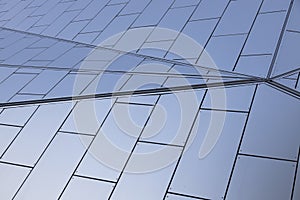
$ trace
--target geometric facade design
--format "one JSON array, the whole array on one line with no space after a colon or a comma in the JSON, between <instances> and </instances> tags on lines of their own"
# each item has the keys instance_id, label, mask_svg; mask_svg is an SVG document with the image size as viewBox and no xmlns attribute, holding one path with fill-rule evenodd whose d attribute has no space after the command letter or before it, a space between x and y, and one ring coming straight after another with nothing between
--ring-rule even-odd
<instances>
[{"instance_id":1,"label":"geometric facade design","mask_svg":"<svg viewBox=\"0 0 300 200\"><path fill-rule=\"evenodd\" d=\"M0 0L0 200L57 200L107 200L139 199L159 200L164 199L173 200L220 199L235 200L300 199L300 127L299 123L300 113L300 0L81 0Z\"/></svg>"}]
</instances>

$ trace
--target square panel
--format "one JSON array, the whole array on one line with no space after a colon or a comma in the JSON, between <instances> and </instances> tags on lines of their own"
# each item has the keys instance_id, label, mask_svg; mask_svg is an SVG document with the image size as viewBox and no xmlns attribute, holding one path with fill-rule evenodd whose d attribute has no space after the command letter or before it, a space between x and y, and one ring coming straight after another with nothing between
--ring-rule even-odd
<instances>
[{"instance_id":1,"label":"square panel","mask_svg":"<svg viewBox=\"0 0 300 200\"><path fill-rule=\"evenodd\" d=\"M275 200L290 199L291 195L295 165L296 164L288 162L282 161L278 161L274 160L240 156L237 161L231 181L228 192L227 199L241 199L245 200L260 199L271 199Z\"/></svg>"}]
</instances>

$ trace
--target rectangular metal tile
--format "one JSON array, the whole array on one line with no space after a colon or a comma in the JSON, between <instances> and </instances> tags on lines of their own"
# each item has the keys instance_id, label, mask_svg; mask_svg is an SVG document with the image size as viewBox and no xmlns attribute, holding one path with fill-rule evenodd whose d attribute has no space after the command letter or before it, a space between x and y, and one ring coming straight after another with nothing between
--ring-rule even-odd
<instances>
[{"instance_id":1,"label":"rectangular metal tile","mask_svg":"<svg viewBox=\"0 0 300 200\"><path fill-rule=\"evenodd\" d=\"M28 84L20 91L21 93L38 94L47 94L63 77L68 73L65 71L45 70L42 72L37 76Z\"/></svg>"},{"instance_id":2,"label":"rectangular metal tile","mask_svg":"<svg viewBox=\"0 0 300 200\"><path fill-rule=\"evenodd\" d=\"M245 74L250 75L262 77L266 77L268 73L271 62L273 57L271 56L273 55L252 55L250 56L240 56L240 57L234 71Z\"/></svg>"},{"instance_id":3,"label":"rectangular metal tile","mask_svg":"<svg viewBox=\"0 0 300 200\"><path fill-rule=\"evenodd\" d=\"M0 123L5 124L20 126L24 126L25 124L34 112L36 110L37 106L27 106L25 107L21 107L5 108L1 114L0 115Z\"/></svg>"},{"instance_id":4,"label":"rectangular metal tile","mask_svg":"<svg viewBox=\"0 0 300 200\"><path fill-rule=\"evenodd\" d=\"M0 192L0 198L3 199L12 199L15 194L27 176L29 174L30 170L29 168L25 168L12 165L11 165L0 163L0 185L1 183Z\"/></svg>"},{"instance_id":5,"label":"rectangular metal tile","mask_svg":"<svg viewBox=\"0 0 300 200\"><path fill-rule=\"evenodd\" d=\"M68 74L65 78L58 83L46 96L47 98L52 97L63 97L75 95L79 95L88 85L95 77L95 75L81 74Z\"/></svg>"},{"instance_id":6,"label":"rectangular metal tile","mask_svg":"<svg viewBox=\"0 0 300 200\"><path fill-rule=\"evenodd\" d=\"M90 200L109 199L109 196L114 186L114 184L107 182L84 178L74 176L68 185L66 189L60 199L65 200L71 200L69 199L76 200L80 200L84 199L88 197L89 199Z\"/></svg>"},{"instance_id":7,"label":"rectangular metal tile","mask_svg":"<svg viewBox=\"0 0 300 200\"><path fill-rule=\"evenodd\" d=\"M281 1L283 0L264 0L262 7L261 6L260 12L271 12L278 11L287 10L291 1L292 0Z\"/></svg>"},{"instance_id":8,"label":"rectangular metal tile","mask_svg":"<svg viewBox=\"0 0 300 200\"><path fill-rule=\"evenodd\" d=\"M19 132L21 128L17 127L2 125L0 125L0 158L4 152L9 146L11 142L12 142L14 138ZM2 114L1 112L1 114L0 117Z\"/></svg>"},{"instance_id":9,"label":"rectangular metal tile","mask_svg":"<svg viewBox=\"0 0 300 200\"><path fill-rule=\"evenodd\" d=\"M114 45L117 41L122 35L122 32L126 31L137 17L139 15L135 14L130 15L118 16L117 17L113 19L113 20L103 31L93 42L93 44L102 46L105 45ZM111 41L113 42L104 41L110 38L111 37L115 38ZM118 33L118 37L117 35Z\"/></svg>"},{"instance_id":10,"label":"rectangular metal tile","mask_svg":"<svg viewBox=\"0 0 300 200\"><path fill-rule=\"evenodd\" d=\"M216 18L221 17L221 16L224 11L226 7L229 2L229 0L202 0L199 5L192 17L192 20L205 19L212 18Z\"/></svg>"},{"instance_id":11,"label":"rectangular metal tile","mask_svg":"<svg viewBox=\"0 0 300 200\"><path fill-rule=\"evenodd\" d=\"M245 46L243 50L242 54L271 54L275 52L278 41L281 31L283 27L283 24L286 14L285 12L280 12L278 13L259 14L256 20L248 38Z\"/></svg>"},{"instance_id":12,"label":"rectangular metal tile","mask_svg":"<svg viewBox=\"0 0 300 200\"><path fill-rule=\"evenodd\" d=\"M210 37L216 25L218 20L216 19L211 19L209 20L204 20L194 21L188 22L184 29L183 28L183 33L187 35L196 41L200 45L204 47Z\"/></svg>"},{"instance_id":13,"label":"rectangular metal tile","mask_svg":"<svg viewBox=\"0 0 300 200\"><path fill-rule=\"evenodd\" d=\"M125 196L129 199L136 200L143 199L148 200L159 199L163 199L165 193L172 175L175 167L175 163L180 154L182 149L178 147L163 146L152 144L143 144L139 143L133 153L129 160L124 172L121 177L112 195L111 199L117 200L122 198ZM154 158L154 154L156 154Z\"/></svg>"},{"instance_id":14,"label":"rectangular metal tile","mask_svg":"<svg viewBox=\"0 0 300 200\"><path fill-rule=\"evenodd\" d=\"M43 198L45 198L45 194L47 194L47 199L58 199L59 196L68 182L85 151L86 147L82 141L85 141L85 144L88 144L91 140L91 138L87 136L81 136L69 134L58 134L50 145L45 152L42 157L36 165L16 196L15 199L29 200L37 200Z\"/></svg>"},{"instance_id":15,"label":"rectangular metal tile","mask_svg":"<svg viewBox=\"0 0 300 200\"><path fill-rule=\"evenodd\" d=\"M91 21L83 30L82 32L88 32L101 31L116 17L119 12L124 6L122 3L121 5L117 5L107 6L94 18Z\"/></svg>"},{"instance_id":16,"label":"rectangular metal tile","mask_svg":"<svg viewBox=\"0 0 300 200\"><path fill-rule=\"evenodd\" d=\"M202 108L207 108L216 109L227 110L244 111L248 112L251 104L252 98L254 94L255 85L250 85L248 86L232 87L217 89L209 89L207 94L206 95L203 103Z\"/></svg>"},{"instance_id":17,"label":"rectangular metal tile","mask_svg":"<svg viewBox=\"0 0 300 200\"><path fill-rule=\"evenodd\" d=\"M104 0L100 2L98 0L94 0L86 7L85 7L75 19L75 21L85 20L89 20L94 18L100 10L102 10L109 1L110 0Z\"/></svg>"},{"instance_id":18,"label":"rectangular metal tile","mask_svg":"<svg viewBox=\"0 0 300 200\"><path fill-rule=\"evenodd\" d=\"M247 125L240 152L255 155L256 155L295 160L297 159L300 137L297 130L300 128L299 123L296 122L299 117L300 109L299 100L282 92L266 85L260 85L256 94Z\"/></svg>"},{"instance_id":19,"label":"rectangular metal tile","mask_svg":"<svg viewBox=\"0 0 300 200\"><path fill-rule=\"evenodd\" d=\"M205 49L207 53L201 55L197 63L198 65L203 66L221 69L224 70L232 71L235 64L239 56L245 40L246 39L246 35L230 35L228 36L224 36L212 37L209 41L208 45ZM207 59L207 54L209 55L214 63L213 64L208 60ZM211 66L214 65L215 63L215 66Z\"/></svg>"},{"instance_id":20,"label":"rectangular metal tile","mask_svg":"<svg viewBox=\"0 0 300 200\"><path fill-rule=\"evenodd\" d=\"M279 161L274 160L240 156L237 161L232 178L228 192L227 199L241 199L245 200L260 199L290 199L292 189L294 169L295 167L294 163Z\"/></svg>"},{"instance_id":21,"label":"rectangular metal tile","mask_svg":"<svg viewBox=\"0 0 300 200\"><path fill-rule=\"evenodd\" d=\"M29 74L14 74L10 76L10 77L0 84L0 94L1 94L0 98L0 102L5 102L9 100L11 98L20 90L31 80L35 77L35 75Z\"/></svg>"},{"instance_id":22,"label":"rectangular metal tile","mask_svg":"<svg viewBox=\"0 0 300 200\"><path fill-rule=\"evenodd\" d=\"M238 1L231 1L218 26L215 32L214 31L214 35L222 35L233 34L248 33L250 30L252 24L257 14L262 1L260 0L254 0L250 1L244 0L240 0ZM240 11L243 10L243 12Z\"/></svg>"},{"instance_id":23,"label":"rectangular metal tile","mask_svg":"<svg viewBox=\"0 0 300 200\"><path fill-rule=\"evenodd\" d=\"M2 159L10 162L33 166L37 161L53 137L56 133L66 117L69 112L71 108L70 103L65 103L61 104L52 104L40 106L33 116L22 130L14 142L10 147L4 155Z\"/></svg>"},{"instance_id":24,"label":"rectangular metal tile","mask_svg":"<svg viewBox=\"0 0 300 200\"><path fill-rule=\"evenodd\" d=\"M77 103L71 113L66 120L60 130L63 131L86 134L91 134L96 135L97 132L100 126L103 122L114 102L114 100L112 99L105 99L103 100L95 100L81 101ZM95 120L89 119L91 120L87 120L85 119L90 118L92 117L96 119ZM90 113L91 106L92 107L93 107L92 111L94 113Z\"/></svg>"},{"instance_id":25,"label":"rectangular metal tile","mask_svg":"<svg viewBox=\"0 0 300 200\"><path fill-rule=\"evenodd\" d=\"M125 14L123 15L129 14L140 13L144 10L151 0L130 0L123 10L122 10L120 14Z\"/></svg>"},{"instance_id":26,"label":"rectangular metal tile","mask_svg":"<svg viewBox=\"0 0 300 200\"><path fill-rule=\"evenodd\" d=\"M141 140L168 144L179 145L183 146L185 143L192 127L199 107L199 102L196 93L203 97L204 91L191 92L187 91L174 94L165 95L161 96L152 113L149 121L143 131L141 136Z\"/></svg>"},{"instance_id":27,"label":"rectangular metal tile","mask_svg":"<svg viewBox=\"0 0 300 200\"><path fill-rule=\"evenodd\" d=\"M154 30L151 34L147 40L148 41L154 41L171 40L175 39L181 30L187 22L192 12L195 8L196 7L186 7L182 8L177 8L169 9L168 11L158 25L160 27L170 29L170 31L163 32L162 30L158 29L154 29Z\"/></svg>"},{"instance_id":28,"label":"rectangular metal tile","mask_svg":"<svg viewBox=\"0 0 300 200\"><path fill-rule=\"evenodd\" d=\"M286 31L284 35L283 39L281 43L277 57L273 71L273 75L278 75L282 73L287 72L291 70L296 69L299 67L300 63L300 58L298 53L296 53L300 51L300 33L294 32L288 32Z\"/></svg>"},{"instance_id":29,"label":"rectangular metal tile","mask_svg":"<svg viewBox=\"0 0 300 200\"><path fill-rule=\"evenodd\" d=\"M89 149L89 153L86 154L77 171L76 174L96 178L114 181L118 179L121 172L139 135L141 132L150 113L151 107L139 105L134 105L116 104L108 116L100 130L97 134Z\"/></svg>"},{"instance_id":30,"label":"rectangular metal tile","mask_svg":"<svg viewBox=\"0 0 300 200\"><path fill-rule=\"evenodd\" d=\"M133 25L133 27L139 27L146 26L157 25L161 19L165 14L165 13L173 3L173 0L166 0L162 2L163 1L156 0L152 0L138 18Z\"/></svg>"},{"instance_id":31,"label":"rectangular metal tile","mask_svg":"<svg viewBox=\"0 0 300 200\"><path fill-rule=\"evenodd\" d=\"M243 129L246 118L245 114L216 111L200 111L196 124L190 137L184 153L181 159L170 188L172 192L184 194L207 199L220 199L225 196L226 186L230 177L231 170L233 166ZM215 126L221 126L220 121L223 117L224 126L220 129Z\"/></svg>"}]
</instances>

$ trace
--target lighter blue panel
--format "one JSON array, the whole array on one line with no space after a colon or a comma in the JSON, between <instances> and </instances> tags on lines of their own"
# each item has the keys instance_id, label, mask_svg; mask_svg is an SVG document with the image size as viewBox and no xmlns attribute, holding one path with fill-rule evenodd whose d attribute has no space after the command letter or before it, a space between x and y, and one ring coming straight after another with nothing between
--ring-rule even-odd
<instances>
[{"instance_id":1,"label":"lighter blue panel","mask_svg":"<svg viewBox=\"0 0 300 200\"><path fill-rule=\"evenodd\" d=\"M239 156L236 165L228 192L227 199L241 199L245 200L262 199L270 199L275 200L290 199L292 189L293 179L295 167L294 163L273 160L271 159L267 159Z\"/></svg>"},{"instance_id":2,"label":"lighter blue panel","mask_svg":"<svg viewBox=\"0 0 300 200\"><path fill-rule=\"evenodd\" d=\"M57 71L49 70L45 70L37 76L27 85L19 92L22 93L41 94L47 94L63 77L68 73L65 71Z\"/></svg>"},{"instance_id":3,"label":"lighter blue panel","mask_svg":"<svg viewBox=\"0 0 300 200\"><path fill-rule=\"evenodd\" d=\"M233 166L246 118L246 114L235 113L216 111L200 111L196 125L190 137L188 145L181 159L170 187L170 191L207 199L222 199L225 193L227 184L230 177L230 173ZM217 126L212 124L211 117L216 116L225 115L224 125L218 138L217 137L217 142L210 152L204 158L200 158L200 150L204 144L204 141L209 142L204 139L206 138L213 137L215 129L207 129L211 126ZM219 121L215 123L221 123Z\"/></svg>"},{"instance_id":4,"label":"lighter blue panel","mask_svg":"<svg viewBox=\"0 0 300 200\"><path fill-rule=\"evenodd\" d=\"M63 121L70 111L72 106L68 103L64 104L54 104L44 105L38 108L38 109L33 116L19 134L15 141L4 155L2 159L8 161L15 163L23 164L28 166L32 166L36 163L51 140L54 137Z\"/></svg>"},{"instance_id":5,"label":"lighter blue panel","mask_svg":"<svg viewBox=\"0 0 300 200\"><path fill-rule=\"evenodd\" d=\"M279 13L259 14L256 20L248 38L245 46L243 50L242 54L266 54L270 53L271 54L275 52L275 50L283 25L286 14L285 12L281 12Z\"/></svg>"},{"instance_id":6,"label":"lighter blue panel","mask_svg":"<svg viewBox=\"0 0 300 200\"><path fill-rule=\"evenodd\" d=\"M225 9L229 1L230 0L202 0L199 5L192 17L192 20L204 19L211 18L216 18L221 17L221 16Z\"/></svg>"},{"instance_id":7,"label":"lighter blue panel","mask_svg":"<svg viewBox=\"0 0 300 200\"><path fill-rule=\"evenodd\" d=\"M192 21L188 22L184 29L183 28L183 33L187 35L196 41L199 45L204 46L206 46L205 45L210 37L216 25L218 20L216 19L209 19L211 20L206 20Z\"/></svg>"},{"instance_id":8,"label":"lighter blue panel","mask_svg":"<svg viewBox=\"0 0 300 200\"><path fill-rule=\"evenodd\" d=\"M205 49L207 53L211 56L211 58L215 63L218 68L231 71L233 68L238 58L246 38L246 35L235 35L231 36L224 36L212 37L209 41L208 45ZM207 61L204 57L200 56L200 58L197 64L208 67L215 67L213 66L207 66Z\"/></svg>"},{"instance_id":9,"label":"lighter blue panel","mask_svg":"<svg viewBox=\"0 0 300 200\"><path fill-rule=\"evenodd\" d=\"M121 12L120 14L130 14L139 13L143 11L150 1L151 0L130 0L129 2Z\"/></svg>"},{"instance_id":10,"label":"lighter blue panel","mask_svg":"<svg viewBox=\"0 0 300 200\"><path fill-rule=\"evenodd\" d=\"M93 42L93 44L97 45L101 45L101 41L102 42L111 37L115 36L115 34L118 34L127 30L133 22L137 17L138 15L134 14L136 15L129 15L119 16L114 19L113 20L104 30Z\"/></svg>"},{"instance_id":11,"label":"lighter blue panel","mask_svg":"<svg viewBox=\"0 0 300 200\"><path fill-rule=\"evenodd\" d=\"M237 1L231 1L224 15L221 19L219 24L214 34L215 35L222 35L233 34L248 33L250 30L252 24L255 19L261 3L261 0L250 0L252 1L244 0L241 0ZM243 10L243 12L240 11Z\"/></svg>"},{"instance_id":12,"label":"lighter blue panel","mask_svg":"<svg viewBox=\"0 0 300 200\"><path fill-rule=\"evenodd\" d=\"M85 140L87 144L91 141L91 138L87 136L81 136L69 134L58 134L54 139L30 174L29 176L20 190L17 194L15 199L23 200L28 199L38 199L45 198L45 194L47 194L46 199L57 199L63 191L65 186L69 181L76 168L84 154L87 146L83 145L81 140ZM47 180L45 183L45 179Z\"/></svg>"},{"instance_id":13,"label":"lighter blue panel","mask_svg":"<svg viewBox=\"0 0 300 200\"><path fill-rule=\"evenodd\" d=\"M88 32L101 31L116 17L119 12L124 6L125 5L113 5L111 6L106 6L96 17L92 19L90 23L84 28L82 32Z\"/></svg>"},{"instance_id":14,"label":"lighter blue panel","mask_svg":"<svg viewBox=\"0 0 300 200\"><path fill-rule=\"evenodd\" d=\"M110 0L105 0L101 1L97 0L93 0L87 7L85 7L75 19L75 21L85 20L89 20L95 18L95 17L105 6L109 1Z\"/></svg>"},{"instance_id":15,"label":"lighter blue panel","mask_svg":"<svg viewBox=\"0 0 300 200\"><path fill-rule=\"evenodd\" d=\"M152 0L148 6L146 8L135 22L133 25L133 27L139 27L144 26L157 25L166 12L172 4L173 2L173 0L166 0L162 1L158 0Z\"/></svg>"},{"instance_id":16,"label":"lighter blue panel","mask_svg":"<svg viewBox=\"0 0 300 200\"><path fill-rule=\"evenodd\" d=\"M300 141L300 136L298 131L300 127L298 120L300 116L300 104L299 100L280 91L266 85L261 85L258 89L253 104L247 125L240 152L249 154L293 160L297 160Z\"/></svg>"}]
</instances>

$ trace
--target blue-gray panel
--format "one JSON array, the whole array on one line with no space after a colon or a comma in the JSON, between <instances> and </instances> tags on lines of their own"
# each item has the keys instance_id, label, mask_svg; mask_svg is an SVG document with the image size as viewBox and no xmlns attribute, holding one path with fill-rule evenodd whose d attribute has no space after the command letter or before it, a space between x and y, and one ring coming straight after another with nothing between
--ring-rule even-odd
<instances>
[{"instance_id":1,"label":"blue-gray panel","mask_svg":"<svg viewBox=\"0 0 300 200\"><path fill-rule=\"evenodd\" d=\"M37 200L42 198L48 200L57 199L61 193L71 177L76 167L80 161L85 151L86 147L82 144L82 140L85 140L85 144L91 142L91 138L87 136L81 136L69 134L63 134L59 133L54 139L32 171L17 194L15 199L30 200Z\"/></svg>"},{"instance_id":2,"label":"blue-gray panel","mask_svg":"<svg viewBox=\"0 0 300 200\"><path fill-rule=\"evenodd\" d=\"M247 125L240 152L249 154L294 160L297 159L300 138L298 131L300 127L298 122L300 111L299 100L266 85L261 85L258 89L253 105Z\"/></svg>"},{"instance_id":3,"label":"blue-gray panel","mask_svg":"<svg viewBox=\"0 0 300 200\"><path fill-rule=\"evenodd\" d=\"M238 147L246 118L245 114L216 111L201 111L197 122L198 128L194 128L187 147L181 159L174 178L170 187L170 191L177 193L180 193L193 196L211 199L221 199L225 196L226 186L230 177L230 172L233 166ZM223 114L226 116L224 126L216 144L210 153L203 158L200 158L200 150L203 144L204 138L206 138L213 134L213 131L219 131L217 130L211 130L208 133L208 128L210 124L210 119L214 112L218 115ZM216 126L215 124L210 126Z\"/></svg>"},{"instance_id":4,"label":"blue-gray panel","mask_svg":"<svg viewBox=\"0 0 300 200\"><path fill-rule=\"evenodd\" d=\"M127 166L118 183L111 198L111 199L116 200L122 199L125 195L129 199L136 200L143 199L148 200L159 199L163 199L164 195L167 190L168 184L171 178L173 171L175 167L175 162L171 163L167 166L157 166L162 168L152 169L156 171L151 171L151 173L146 171L142 173L136 173L132 171L132 173L127 173L126 170L133 170L145 167L151 169L153 161L153 157L150 156L155 152L159 151L162 147L163 151L169 151L168 154L164 153L158 154L155 158L155 160L159 160L162 162L169 159L168 155L169 156L173 156L177 154L178 158L182 149L178 147L173 147L167 146L163 147L159 145L151 144L143 144L139 143L133 153L128 162Z\"/></svg>"},{"instance_id":5,"label":"blue-gray panel","mask_svg":"<svg viewBox=\"0 0 300 200\"><path fill-rule=\"evenodd\" d=\"M1 131L0 138L0 158L4 152L8 147L13 140L14 138L19 132L21 128L17 127L2 125L0 125L0 133Z\"/></svg>"},{"instance_id":6,"label":"blue-gray panel","mask_svg":"<svg viewBox=\"0 0 300 200\"><path fill-rule=\"evenodd\" d=\"M248 33L250 30L251 26L254 21L260 6L262 2L261 0L254 0L250 1L246 0L239 0L237 1L231 1L222 18L214 34L215 35L239 34L244 33ZM243 10L243 12L240 11Z\"/></svg>"},{"instance_id":7,"label":"blue-gray panel","mask_svg":"<svg viewBox=\"0 0 300 200\"><path fill-rule=\"evenodd\" d=\"M66 189L60 199L65 200L81 200L87 198L90 200L109 199L109 196L114 186L114 184L107 182L84 178L78 177L74 176L76 177L72 177L72 178Z\"/></svg>"},{"instance_id":8,"label":"blue-gray panel","mask_svg":"<svg viewBox=\"0 0 300 200\"><path fill-rule=\"evenodd\" d=\"M138 18L133 25L133 27L141 27L146 26L157 25L161 19L165 14L165 13L173 3L173 0L167 0L163 1L157 0L152 0L148 6L146 8L141 14Z\"/></svg>"},{"instance_id":9,"label":"blue-gray panel","mask_svg":"<svg viewBox=\"0 0 300 200\"><path fill-rule=\"evenodd\" d=\"M229 2L228 0L202 0L199 5L192 17L192 20L205 19L212 18L216 18L221 17L221 16L224 11L226 7Z\"/></svg>"},{"instance_id":10,"label":"blue-gray panel","mask_svg":"<svg viewBox=\"0 0 300 200\"><path fill-rule=\"evenodd\" d=\"M33 116L22 130L14 142L7 151L4 155L2 159L4 160L22 164L30 166L34 166L53 137L56 133L63 122L63 121L71 109L71 105L68 103L63 104L56 104L44 105L38 108L38 109Z\"/></svg>"},{"instance_id":11,"label":"blue-gray panel","mask_svg":"<svg viewBox=\"0 0 300 200\"><path fill-rule=\"evenodd\" d=\"M0 198L3 199L12 199L15 194L27 176L29 174L30 170L29 168L25 168L7 164L0 163L0 181L1 185L0 190Z\"/></svg>"},{"instance_id":12,"label":"blue-gray panel","mask_svg":"<svg viewBox=\"0 0 300 200\"><path fill-rule=\"evenodd\" d=\"M270 199L275 200L290 199L291 195L295 165L294 163L282 161L278 161L270 159L266 159L240 156L237 161L231 181L228 193L227 199L241 199L245 200L260 199Z\"/></svg>"}]
</instances>

